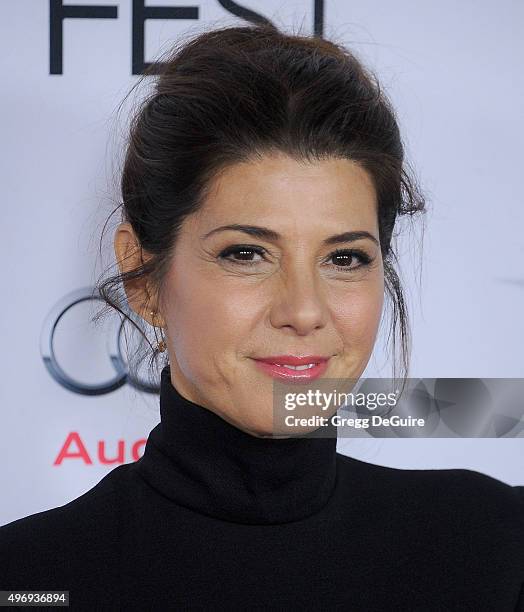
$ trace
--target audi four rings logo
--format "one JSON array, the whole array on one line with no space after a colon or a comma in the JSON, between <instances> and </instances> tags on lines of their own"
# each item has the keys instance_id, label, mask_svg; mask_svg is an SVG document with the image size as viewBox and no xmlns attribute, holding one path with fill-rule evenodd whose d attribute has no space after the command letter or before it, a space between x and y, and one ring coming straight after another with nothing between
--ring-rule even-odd
<instances>
[{"instance_id":1,"label":"audi four rings logo","mask_svg":"<svg viewBox=\"0 0 524 612\"><path fill-rule=\"evenodd\" d=\"M108 334L106 341L107 353L115 373L113 377L95 384L84 383L71 377L60 364L54 349L54 339L57 328L66 313L77 305L83 302L98 301L103 302L103 298L92 287L84 287L68 294L55 304L44 321L40 341L40 347L42 358L47 369L56 382L73 392L84 395L100 395L112 392L127 383L142 391L152 393L158 393L159 388L136 379L129 373L120 348L120 342L124 321L120 323L114 334ZM122 310L137 323L138 316L124 304Z\"/></svg>"}]
</instances>

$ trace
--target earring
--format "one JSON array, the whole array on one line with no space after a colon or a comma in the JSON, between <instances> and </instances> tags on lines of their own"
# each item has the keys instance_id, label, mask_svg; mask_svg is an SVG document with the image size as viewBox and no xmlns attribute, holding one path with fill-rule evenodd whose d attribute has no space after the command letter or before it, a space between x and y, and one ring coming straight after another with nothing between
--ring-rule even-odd
<instances>
[{"instance_id":1,"label":"earring","mask_svg":"<svg viewBox=\"0 0 524 612\"><path fill-rule=\"evenodd\" d=\"M164 340L159 341L159 343L157 338L157 349L159 352L163 352L167 349L166 344ZM149 311L152 318L154 318L157 314L153 311ZM156 336L156 326L154 326L155 332L155 338Z\"/></svg>"}]
</instances>

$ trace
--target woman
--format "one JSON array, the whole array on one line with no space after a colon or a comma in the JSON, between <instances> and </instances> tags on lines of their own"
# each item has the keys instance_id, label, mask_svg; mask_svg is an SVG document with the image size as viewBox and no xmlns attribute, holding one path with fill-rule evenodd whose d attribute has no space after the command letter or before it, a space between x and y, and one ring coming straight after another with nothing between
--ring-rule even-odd
<instances>
[{"instance_id":1,"label":"woman","mask_svg":"<svg viewBox=\"0 0 524 612\"><path fill-rule=\"evenodd\" d=\"M162 335L152 357L167 356L161 372L160 423L151 433L141 460L114 469L91 490L66 505L21 519L0 528L0 589L69 590L71 606L77 610L252 610L524 610L524 487L512 487L483 474L466 470L403 470L373 465L336 453L336 437L273 436L273 393L276 380L296 387L325 379L359 379L368 362L377 336L385 294L394 299L395 329L400 330L405 377L407 373L407 325L401 287L393 266L392 233L398 216L424 211L424 201L406 169L398 127L391 106L371 76L348 50L328 41L284 34L270 25L218 29L196 37L173 53L133 122L122 176L123 216L113 241L120 274L101 283L100 290L109 304L122 311L112 290L121 283L130 309Z\"/></svg>"}]
</instances>

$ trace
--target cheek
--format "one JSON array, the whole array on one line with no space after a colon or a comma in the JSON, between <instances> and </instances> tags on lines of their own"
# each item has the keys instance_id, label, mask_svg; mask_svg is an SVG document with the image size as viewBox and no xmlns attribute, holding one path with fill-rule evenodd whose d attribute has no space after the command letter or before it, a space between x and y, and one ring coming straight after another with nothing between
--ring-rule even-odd
<instances>
[{"instance_id":1,"label":"cheek","mask_svg":"<svg viewBox=\"0 0 524 612\"><path fill-rule=\"evenodd\" d=\"M343 299L337 298L332 305L337 330L343 341L353 352L360 349L366 352L372 347L375 341L382 313L384 294L383 284L379 281L353 291L345 292Z\"/></svg>"},{"instance_id":2,"label":"cheek","mask_svg":"<svg viewBox=\"0 0 524 612\"><path fill-rule=\"evenodd\" d=\"M170 282L166 317L177 361L187 377L193 380L205 378L214 383L219 371L222 378L236 365L236 357L241 351L243 345L249 341L259 302L253 299L253 292L240 292L218 286L212 279L206 280L205 275L195 276L179 275L177 282Z\"/></svg>"}]
</instances>

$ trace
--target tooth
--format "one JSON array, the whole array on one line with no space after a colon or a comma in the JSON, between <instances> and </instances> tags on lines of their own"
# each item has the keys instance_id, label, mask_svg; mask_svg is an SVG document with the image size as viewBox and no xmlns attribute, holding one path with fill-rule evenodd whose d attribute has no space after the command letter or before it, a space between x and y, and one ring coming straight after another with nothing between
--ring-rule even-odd
<instances>
[{"instance_id":1,"label":"tooth","mask_svg":"<svg viewBox=\"0 0 524 612\"><path fill-rule=\"evenodd\" d=\"M275 365L279 365L281 367L285 367L291 369L300 370L309 369L313 367L314 367L315 364L313 363L309 364L308 364L296 366L289 365L277 364Z\"/></svg>"}]
</instances>

